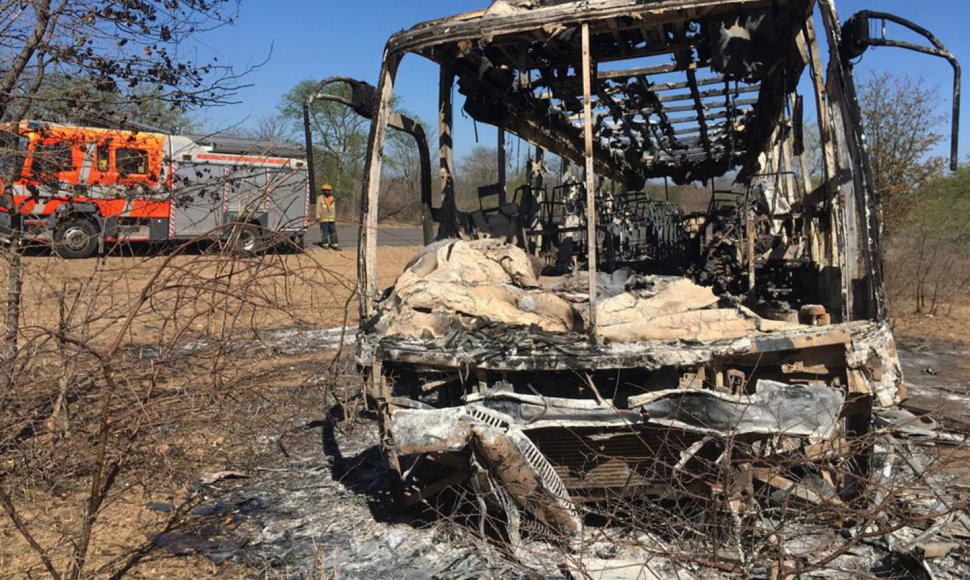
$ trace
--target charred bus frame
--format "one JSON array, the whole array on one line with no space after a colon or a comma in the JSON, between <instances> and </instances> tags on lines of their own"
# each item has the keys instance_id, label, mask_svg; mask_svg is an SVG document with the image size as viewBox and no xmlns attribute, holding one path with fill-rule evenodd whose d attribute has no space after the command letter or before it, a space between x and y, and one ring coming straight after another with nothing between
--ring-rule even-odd
<instances>
[{"instance_id":1,"label":"charred bus frame","mask_svg":"<svg viewBox=\"0 0 970 580\"><path fill-rule=\"evenodd\" d=\"M695 436L658 474L672 478L703 449L707 436L738 436L740 427L691 424L698 408L733 415L732 404L755 409L781 379L795 390L778 389L782 400L806 394L797 385L821 386L810 395L819 409L830 409L819 389L839 393L838 438L866 432L872 407L891 407L906 397L890 329L882 276L876 200L849 58L867 46L891 43L863 34L872 20L890 16L864 13L843 28L832 0L588 0L581 2L494 3L489 9L427 23L393 36L385 49L379 84L369 110L373 118L363 187L358 272L361 327L357 359L368 375L368 391L380 408L384 451L401 484L404 501L414 503L473 476L465 461L470 454L490 466L508 504L561 531L574 533L583 525L576 505L619 492L633 480L645 490L642 464L663 462L644 435L664 428ZM377 274L377 240L383 146L394 117L392 98L399 67L406 54L417 54L439 64L439 208L424 197L426 221L438 222L441 239L459 231L455 197L453 89L456 81L470 117L528 141L538 153L551 152L584 169L587 285L583 330L564 339L530 329L487 326L459 331L476 346L462 351L454 334L446 340L396 336L377 331L382 306ZM635 341L620 348L598 336L597 311L601 227L597 222L597 175L632 192L659 177L681 183L712 180L731 173L747 187L765 175L773 176L788 210L746 202L739 210L734 242L738 262L746 269L749 298L761 291L768 259L792 269L805 291L789 304L802 315L803 328L722 340ZM817 112L822 174L819 185L810 180L803 153L800 80L807 70ZM644 386L673 371L671 389L647 388L605 401L595 383L605 374L634 377ZM592 467L579 465L565 448L608 439L614 436L619 449ZM562 398L530 376L579 376L576 396ZM712 220L703 215L693 229L701 245L711 243ZM630 458L628 442L619 431L637 429L641 456ZM959 82L959 64L926 32L934 48L922 50L953 62ZM414 477L422 461L441 468L434 477ZM805 456L826 459L815 442L800 447ZM756 251L762 235L770 236L776 253ZM828 50L826 65L816 27L820 23ZM760 423L744 433L769 433L773 427ZM444 391L430 406L421 393ZM848 494L848 477L838 487Z\"/></svg>"}]
</instances>

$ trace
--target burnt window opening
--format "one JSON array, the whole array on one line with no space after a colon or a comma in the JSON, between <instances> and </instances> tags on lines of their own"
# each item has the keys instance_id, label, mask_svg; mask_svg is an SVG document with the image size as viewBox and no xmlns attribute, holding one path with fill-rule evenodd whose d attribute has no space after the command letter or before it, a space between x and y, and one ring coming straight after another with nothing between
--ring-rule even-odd
<instances>
[{"instance_id":1,"label":"burnt window opening","mask_svg":"<svg viewBox=\"0 0 970 580\"><path fill-rule=\"evenodd\" d=\"M121 177L134 176L147 176L149 172L149 154L146 150L127 148L121 148L115 151L116 161L116 167Z\"/></svg>"}]
</instances>

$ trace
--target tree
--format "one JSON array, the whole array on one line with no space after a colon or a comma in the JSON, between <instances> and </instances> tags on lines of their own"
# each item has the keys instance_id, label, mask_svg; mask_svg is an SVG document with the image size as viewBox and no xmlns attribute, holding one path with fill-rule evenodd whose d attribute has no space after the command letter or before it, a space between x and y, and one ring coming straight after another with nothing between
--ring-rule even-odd
<instances>
[{"instance_id":1,"label":"tree","mask_svg":"<svg viewBox=\"0 0 970 580\"><path fill-rule=\"evenodd\" d=\"M286 119L278 114L266 114L257 118L256 123L256 127L249 133L252 138L280 143L288 142L299 143L303 143L298 135L294 133L290 124Z\"/></svg>"},{"instance_id":2,"label":"tree","mask_svg":"<svg viewBox=\"0 0 970 580\"><path fill-rule=\"evenodd\" d=\"M313 169L317 178L317 183L329 183L333 185L336 198L347 201L337 205L343 219L351 219L355 215L366 155L370 121L362 117L344 104L317 98L311 109L311 125L313 132L316 165ZM294 132L303 135L303 105L316 89L318 81L307 79L298 83L284 95L278 107L280 115L291 123ZM349 100L352 98L351 88L345 84L334 84L325 88L323 92Z\"/></svg>"},{"instance_id":3,"label":"tree","mask_svg":"<svg viewBox=\"0 0 970 580\"><path fill-rule=\"evenodd\" d=\"M235 91L239 77L231 68L210 63L199 63L180 55L179 46L190 37L233 20L238 0L149 0L119 3L111 0L34 0L25 2L9 2L0 7L0 28L3 32L0 53L10 65L0 76L0 118L14 121L41 107L74 109L77 116L90 116L104 123L122 121L132 116L132 108L151 103L184 111L203 104L226 103ZM70 79L70 91L61 91L66 79ZM109 96L111 106L105 106L103 96Z\"/></svg>"},{"instance_id":4,"label":"tree","mask_svg":"<svg viewBox=\"0 0 970 580\"><path fill-rule=\"evenodd\" d=\"M14 127L28 116L50 114L66 120L109 127L126 127L134 123L161 124L170 129L182 128L187 111L195 107L228 102L238 87L239 76L229 67L197 62L181 50L191 37L233 21L239 0L23 0L0 2L0 56L5 64L0 71L0 119ZM76 529L66 541L71 553L66 569L59 573L48 554L31 535L28 525L18 515L13 497L7 489L10 466L0 469L0 510L29 543L52 578L84 578L94 525L121 470L138 429L125 432L124 421L116 421L112 414L124 373L114 374L122 338L106 348L95 348L84 341L89 328L73 329L63 323L59 328L35 330L34 334L57 342L62 353L76 348L75 360L84 358L98 361L90 380L103 390L87 393L85 403L96 409L92 423L96 435L76 451L91 460L85 466L90 481ZM22 210L9 186L26 156L15 139L7 139L0 151L0 166L8 170L2 181L7 263L7 291L0 357L0 417L8 427L9 402L30 396L36 384L23 371L35 353L19 343L26 326L22 321ZM62 359L67 390L71 365ZM29 425L37 421L30 413L21 418Z\"/></svg>"},{"instance_id":5,"label":"tree","mask_svg":"<svg viewBox=\"0 0 970 580\"><path fill-rule=\"evenodd\" d=\"M314 171L318 183L330 183L334 188L335 196L344 202L337 205L341 219L355 221L358 213L358 203L367 151L370 121L344 104L324 99L316 99L311 108L311 128L313 132L315 163ZM399 131L390 130L385 151L385 169L401 186L401 178L411 181L406 188L420 192L419 176L414 166L417 155L413 138ZM284 95L278 107L280 117L287 120L296 134L303 135L303 105L318 87L318 81L306 79L300 82ZM352 101L352 90L346 83L328 85L323 92L346 101ZM399 99L395 98L393 105L395 110L420 122L417 117L402 110ZM393 214L412 213L396 203ZM416 198L416 209L420 204L420 199Z\"/></svg>"},{"instance_id":6,"label":"tree","mask_svg":"<svg viewBox=\"0 0 970 580\"><path fill-rule=\"evenodd\" d=\"M392 129L387 148L386 160L383 169L385 175L379 219L384 220L392 219L405 223L419 224L422 216L421 193L421 172L420 155L416 141L413 137ZM416 121L423 129L429 148L433 148L437 141L436 132L411 112L398 108L398 112L407 117ZM432 190L438 186L434 178L434 150L428 152L432 159Z\"/></svg>"},{"instance_id":7,"label":"tree","mask_svg":"<svg viewBox=\"0 0 970 580\"><path fill-rule=\"evenodd\" d=\"M926 87L924 81L886 72L869 74L858 86L859 100L873 173L874 185L885 224L890 231L906 217L918 199L918 192L928 183L942 174L944 166L942 159L929 156L942 137L938 129L943 117L937 112L938 99L933 88Z\"/></svg>"},{"instance_id":8,"label":"tree","mask_svg":"<svg viewBox=\"0 0 970 580\"><path fill-rule=\"evenodd\" d=\"M499 179L498 162L498 148L478 145L462 158L456 177L456 194L458 206L465 211L479 209L478 188L498 183ZM523 163L523 159L516 159L516 152L521 158L522 150L514 151L509 148L506 158L506 189L511 200L511 194L520 186L527 182L527 163ZM526 151L525 159L529 157ZM558 174L550 177L556 178Z\"/></svg>"},{"instance_id":9,"label":"tree","mask_svg":"<svg viewBox=\"0 0 970 580\"><path fill-rule=\"evenodd\" d=\"M894 296L913 303L915 314L940 314L942 309L951 308L958 303L957 296L965 295L970 287L970 221L966 220L970 212L970 167L964 166L952 175L937 178L925 185L919 193L920 203L910 210L906 221L898 226L898 237L890 240L889 278L888 285Z\"/></svg>"},{"instance_id":10,"label":"tree","mask_svg":"<svg viewBox=\"0 0 970 580\"><path fill-rule=\"evenodd\" d=\"M496 148L492 148L478 145L462 158L456 177L456 197L459 208L467 211L478 209L479 205L477 190L480 187L497 183L499 178Z\"/></svg>"},{"instance_id":11,"label":"tree","mask_svg":"<svg viewBox=\"0 0 970 580\"><path fill-rule=\"evenodd\" d=\"M286 144L303 148L303 136L295 134L289 120L284 118L277 113L268 113L256 117L253 123L246 125L233 125L214 132L220 136L263 141L279 144Z\"/></svg>"},{"instance_id":12,"label":"tree","mask_svg":"<svg viewBox=\"0 0 970 580\"><path fill-rule=\"evenodd\" d=\"M140 86L125 90L102 91L85 79L59 74L48 74L44 86L34 97L25 117L32 120L79 125L103 126L113 128L128 128L136 130L150 130L175 134L190 132L196 128L186 108L171 102L165 92L156 87Z\"/></svg>"}]
</instances>

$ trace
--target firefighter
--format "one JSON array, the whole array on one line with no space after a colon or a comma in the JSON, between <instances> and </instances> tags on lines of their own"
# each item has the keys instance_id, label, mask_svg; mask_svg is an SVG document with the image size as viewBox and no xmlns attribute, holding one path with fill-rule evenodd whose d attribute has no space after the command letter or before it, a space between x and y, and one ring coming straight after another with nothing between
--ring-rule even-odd
<instances>
[{"instance_id":1,"label":"firefighter","mask_svg":"<svg viewBox=\"0 0 970 580\"><path fill-rule=\"evenodd\" d=\"M336 226L336 207L335 200L332 193L332 187L328 184L321 185L321 195L317 196L316 209L316 217L319 222L322 236L321 247L328 247L332 249L339 250L339 245Z\"/></svg>"}]
</instances>

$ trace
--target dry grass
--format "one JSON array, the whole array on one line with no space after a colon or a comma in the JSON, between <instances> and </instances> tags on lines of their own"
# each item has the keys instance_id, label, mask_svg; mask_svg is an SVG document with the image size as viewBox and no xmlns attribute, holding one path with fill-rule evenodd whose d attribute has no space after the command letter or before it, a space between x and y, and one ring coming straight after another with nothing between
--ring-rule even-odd
<instances>
[{"instance_id":1,"label":"dry grass","mask_svg":"<svg viewBox=\"0 0 970 580\"><path fill-rule=\"evenodd\" d=\"M0 489L14 500L18 515L57 570L68 570L86 508L94 481L106 491L92 532L85 577L118 569L118 564L149 545L148 537L163 530L173 515L147 509L147 504L160 502L178 507L200 499L187 490L202 473L270 465L281 458L276 439L295 423L321 417L334 400L331 386L350 363L334 368L334 353L320 350L287 353L252 338L272 329L327 328L356 323L356 252L312 249L303 254L274 255L240 261L209 253L67 261L45 255L25 258L24 299L16 385L0 399ZM0 579L46 575L41 560L7 515L0 517ZM129 577L193 578L207 575L238 576L245 572L221 569L200 558L161 558L155 553L139 564ZM390 284L417 248L380 248L381 284ZM187 357L178 350L191 342L196 345Z\"/></svg>"},{"instance_id":2,"label":"dry grass","mask_svg":"<svg viewBox=\"0 0 970 580\"><path fill-rule=\"evenodd\" d=\"M50 256L25 258L23 321L29 326L57 325L59 317L57 302L60 295L86 285L93 288L81 297L80 310L90 309L96 323L91 330L95 336L110 336L135 305L138 297L161 267L166 266L166 274L160 279L170 285L185 284L185 276L194 281L207 281L222 277L243 276L252 265L245 262L230 262L218 255L190 253L169 258L160 256L140 257L127 256L69 261ZM343 322L346 303L353 293L356 281L356 252L352 250L335 251L311 247L306 253L266 256L258 265L265 271L254 289L267 298L286 305L287 316L281 316L279 310L269 310L258 314L251 322L260 330L274 330L291 324L295 320L326 328L337 326ZM165 302L152 302L138 312L129 336L134 344L157 342L161 320L170 313ZM389 286L418 249L409 247L386 247L379 250L380 284ZM7 277L6 263L0 261L0 280ZM351 308L351 323L356 324L356 308Z\"/></svg>"},{"instance_id":3,"label":"dry grass","mask_svg":"<svg viewBox=\"0 0 970 580\"><path fill-rule=\"evenodd\" d=\"M915 314L915 306L911 302L900 301L893 304L894 310L893 322L895 331L898 338L914 339L934 343L970 343L970 296L961 296L955 304L949 305L945 312L936 314Z\"/></svg>"}]
</instances>

